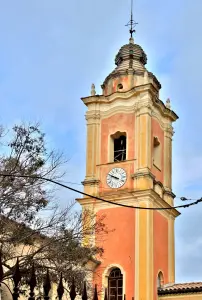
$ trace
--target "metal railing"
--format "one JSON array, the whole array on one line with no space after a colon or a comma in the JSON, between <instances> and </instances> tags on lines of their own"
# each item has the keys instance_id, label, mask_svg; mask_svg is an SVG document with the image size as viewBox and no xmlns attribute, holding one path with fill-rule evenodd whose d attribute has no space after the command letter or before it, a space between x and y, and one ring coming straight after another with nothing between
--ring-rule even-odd
<instances>
[{"instance_id":1,"label":"metal railing","mask_svg":"<svg viewBox=\"0 0 202 300\"><path fill-rule=\"evenodd\" d=\"M17 260L12 278L13 284L13 288L9 288L9 287L4 280L4 275L1 257L0 258L0 285L5 285L10 293L11 295L11 299L16 300L20 299L20 284L22 279L18 260ZM37 280L34 266L33 264L30 274L30 279L27 284L26 287L27 288L26 293L29 295L27 296L22 295L24 299L29 300L37 300L35 292L37 285ZM51 288L51 282L48 270L47 271L45 277L44 275L43 285L43 289L42 294L43 294L40 299L48 300L52 298L49 295ZM62 300L64 295L65 287L64 289L62 274L61 274L59 282L57 286L57 295L56 299ZM73 279L72 282L69 293L69 299L74 300L77 296L75 283ZM88 300L89 298L87 294L87 292L86 283L84 282L82 294L81 296L82 300ZM93 296L93 300L98 300L98 298L97 285L95 285ZM105 291L105 300L107 300L107 294Z\"/></svg>"}]
</instances>

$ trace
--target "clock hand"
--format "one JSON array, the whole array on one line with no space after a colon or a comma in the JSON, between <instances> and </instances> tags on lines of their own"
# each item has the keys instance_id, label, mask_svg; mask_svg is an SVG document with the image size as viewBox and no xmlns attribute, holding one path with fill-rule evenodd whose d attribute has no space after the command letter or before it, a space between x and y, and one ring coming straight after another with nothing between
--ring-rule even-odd
<instances>
[{"instance_id":1,"label":"clock hand","mask_svg":"<svg viewBox=\"0 0 202 300\"><path fill-rule=\"evenodd\" d=\"M119 180L119 178L113 175L109 174L111 177L116 179Z\"/></svg>"}]
</instances>

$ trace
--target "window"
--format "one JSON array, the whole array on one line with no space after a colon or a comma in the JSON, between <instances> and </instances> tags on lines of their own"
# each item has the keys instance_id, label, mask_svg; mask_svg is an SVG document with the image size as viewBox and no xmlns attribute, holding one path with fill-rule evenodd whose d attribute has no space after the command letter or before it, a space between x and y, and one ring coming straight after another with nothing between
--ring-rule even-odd
<instances>
[{"instance_id":1,"label":"window","mask_svg":"<svg viewBox=\"0 0 202 300\"><path fill-rule=\"evenodd\" d=\"M125 161L127 157L127 137L125 132L121 132L119 131L114 134L110 136L109 153L109 160L110 162L114 162Z\"/></svg>"},{"instance_id":2,"label":"window","mask_svg":"<svg viewBox=\"0 0 202 300\"><path fill-rule=\"evenodd\" d=\"M153 163L160 171L161 169L161 145L159 140L158 137L154 137L153 144Z\"/></svg>"},{"instance_id":3,"label":"window","mask_svg":"<svg viewBox=\"0 0 202 300\"><path fill-rule=\"evenodd\" d=\"M110 273L108 280L108 294L109 300L122 300L123 296L123 276L119 268L114 268Z\"/></svg>"},{"instance_id":4,"label":"window","mask_svg":"<svg viewBox=\"0 0 202 300\"><path fill-rule=\"evenodd\" d=\"M161 271L158 273L157 282L157 288L161 288L163 285L164 284L163 273Z\"/></svg>"},{"instance_id":5,"label":"window","mask_svg":"<svg viewBox=\"0 0 202 300\"><path fill-rule=\"evenodd\" d=\"M126 160L126 135L124 135L120 133L120 135L114 138L114 162L118 161L122 161Z\"/></svg>"}]
</instances>

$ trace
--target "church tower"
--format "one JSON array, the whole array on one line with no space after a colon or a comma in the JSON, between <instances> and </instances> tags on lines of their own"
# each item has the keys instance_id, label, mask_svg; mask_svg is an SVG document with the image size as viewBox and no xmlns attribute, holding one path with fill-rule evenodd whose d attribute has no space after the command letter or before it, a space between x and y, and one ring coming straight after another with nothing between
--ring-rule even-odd
<instances>
[{"instance_id":1,"label":"church tower","mask_svg":"<svg viewBox=\"0 0 202 300\"><path fill-rule=\"evenodd\" d=\"M122 46L115 58L116 68L107 76L102 85L102 95L97 95L93 84L90 96L81 99L87 107L86 119L87 123L87 141L86 176L83 183L85 193L105 199L112 202L112 204L103 202L89 197L85 197L78 200L84 209L89 208L93 210L97 216L105 216L104 220L109 230L103 241L98 240L95 233L92 240L97 245L103 247L104 253L94 271L93 282L97 284L99 290L107 289L109 300L122 300L125 293L127 299L144 300L157 299L157 285L175 282L174 220L180 214L174 209L166 209L173 206L173 200L175 196L172 192L172 142L173 130L172 123L179 117L171 110L169 98L165 105L159 98L159 92L161 85L155 76L146 69L147 57L144 51L131 37L128 44ZM121 207L116 204L123 204L147 209ZM156 207L160 210L151 210Z\"/></svg>"}]
</instances>

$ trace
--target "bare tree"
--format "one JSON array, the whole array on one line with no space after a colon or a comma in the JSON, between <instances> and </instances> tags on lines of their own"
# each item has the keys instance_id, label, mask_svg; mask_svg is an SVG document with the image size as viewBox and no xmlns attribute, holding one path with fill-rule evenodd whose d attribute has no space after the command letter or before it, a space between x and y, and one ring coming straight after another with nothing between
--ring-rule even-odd
<instances>
[{"instance_id":1,"label":"bare tree","mask_svg":"<svg viewBox=\"0 0 202 300\"><path fill-rule=\"evenodd\" d=\"M9 174L9 176L0 176L0 249L2 256L2 260L5 270L4 277L9 279L12 275L14 270L14 263L18 257L21 271L25 282L34 261L37 277L40 282L48 267L52 280L57 280L62 272L67 282L71 281L73 276L77 280L80 284L88 271L86 264L90 258L97 254L102 254L103 249L97 247L88 242L85 247L81 242L83 238L89 240L92 233L96 231L100 239L107 231L102 218L98 219L91 212L87 210L82 214L74 209L74 202L69 204L65 209L60 209L53 187L48 184L41 177L45 177L52 180L60 180L63 175L61 168L66 163L62 154L54 151L48 151L45 142L45 135L42 133L38 124L34 125L23 125L15 126L12 131L4 135L1 129L1 140L2 154L0 157L0 174ZM28 177L17 177L22 175ZM86 226L82 226L84 221Z\"/></svg>"}]
</instances>

